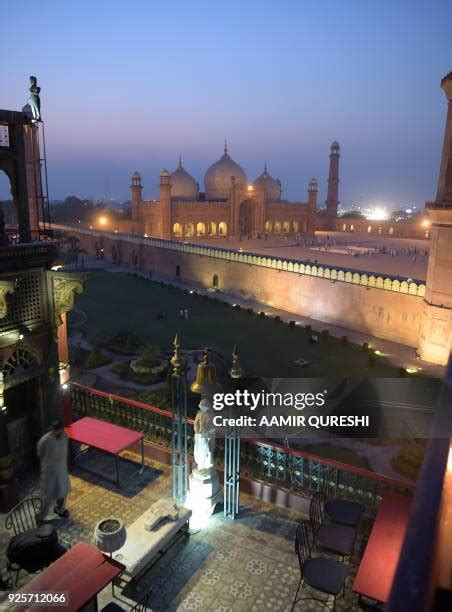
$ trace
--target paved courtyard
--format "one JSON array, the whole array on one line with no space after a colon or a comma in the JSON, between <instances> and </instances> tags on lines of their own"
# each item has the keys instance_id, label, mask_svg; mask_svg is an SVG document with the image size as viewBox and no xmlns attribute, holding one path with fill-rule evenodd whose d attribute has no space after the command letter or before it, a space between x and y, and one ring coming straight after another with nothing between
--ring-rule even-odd
<instances>
[{"instance_id":1,"label":"paved courtyard","mask_svg":"<svg viewBox=\"0 0 452 612\"><path fill-rule=\"evenodd\" d=\"M149 609L165 612L174 610L252 612L264 610L279 611L290 610L299 579L298 563L294 550L293 539L297 523L303 516L242 494L240 515L236 521L226 520L220 512L212 518L207 528L195 531L177 541L162 558L155 563L140 581L139 595L128 585L122 585L115 589L117 601L122 600L125 609L152 587ZM90 542L95 524L104 517L113 515L123 519L127 527L156 500L170 495L170 467L148 460L144 474L131 480L119 491L104 478L92 475L78 466L71 477L72 487L68 505L71 514L68 520L48 518L58 525L60 537L73 545L79 541ZM357 565L352 563L347 584L346 597L337 599L337 611L358 611L357 596L350 591ZM90 450L91 456L86 459L99 474L109 475L111 458ZM38 494L37 475L34 474L21 482L22 496ZM5 551L9 537L4 528L4 520L1 516L0 539L0 568L5 566ZM313 601L305 601L297 604L294 610L313 611L328 609L324 604ZM111 588L107 587L99 596L99 610L112 599ZM361 532L357 546L357 558L362 554L365 538ZM132 469L132 465L123 461L122 470ZM21 584L25 584L29 577L22 573ZM366 522L363 531L367 534L370 527ZM6 604L2 606L0 593L0 609L7 609Z\"/></svg>"},{"instance_id":2,"label":"paved courtyard","mask_svg":"<svg viewBox=\"0 0 452 612\"><path fill-rule=\"evenodd\" d=\"M367 235L342 232L316 232L316 237L301 236L298 241L293 235L274 235L266 239L226 237L190 238L190 242L198 242L205 245L217 246L230 249L240 249L244 251L298 260L316 262L348 269L353 269L405 277L420 280L426 280L428 257L420 253L429 250L431 244L428 240L393 238L389 236ZM356 247L363 248L364 252L355 257L352 252ZM384 248L386 252L382 253L373 250ZM372 254L366 254L365 250L371 250ZM324 248L328 244L328 251ZM346 252L350 246L350 253Z\"/></svg>"}]
</instances>

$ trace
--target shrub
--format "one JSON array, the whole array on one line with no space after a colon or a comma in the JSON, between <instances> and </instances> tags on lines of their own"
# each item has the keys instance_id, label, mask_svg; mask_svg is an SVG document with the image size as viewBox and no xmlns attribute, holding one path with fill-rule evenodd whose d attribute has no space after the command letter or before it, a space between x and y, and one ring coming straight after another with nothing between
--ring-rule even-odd
<instances>
[{"instance_id":1,"label":"shrub","mask_svg":"<svg viewBox=\"0 0 452 612\"><path fill-rule=\"evenodd\" d=\"M305 329L307 332L311 332L312 328L313 327L309 324L307 324L305 325Z\"/></svg>"},{"instance_id":2,"label":"shrub","mask_svg":"<svg viewBox=\"0 0 452 612\"><path fill-rule=\"evenodd\" d=\"M232 307L236 310L240 310L241 308L242 307L238 304L236 304Z\"/></svg>"},{"instance_id":3,"label":"shrub","mask_svg":"<svg viewBox=\"0 0 452 612\"><path fill-rule=\"evenodd\" d=\"M264 311L260 311L259 314L260 317L263 318L265 317L265 313Z\"/></svg>"},{"instance_id":4,"label":"shrub","mask_svg":"<svg viewBox=\"0 0 452 612\"><path fill-rule=\"evenodd\" d=\"M366 352L367 352L369 348L369 344L368 342L364 342L362 345L362 350Z\"/></svg>"},{"instance_id":5,"label":"shrub","mask_svg":"<svg viewBox=\"0 0 452 612\"><path fill-rule=\"evenodd\" d=\"M296 324L297 323L293 320L289 321L289 327L294 328L295 328Z\"/></svg>"},{"instance_id":6,"label":"shrub","mask_svg":"<svg viewBox=\"0 0 452 612\"><path fill-rule=\"evenodd\" d=\"M406 369L403 367L399 367L398 370L398 376L401 377L406 377L407 375Z\"/></svg>"},{"instance_id":7,"label":"shrub","mask_svg":"<svg viewBox=\"0 0 452 612\"><path fill-rule=\"evenodd\" d=\"M96 343L87 359L85 364L86 368L90 369L99 367L106 364L110 362L110 360L107 356L103 354L98 343Z\"/></svg>"},{"instance_id":8,"label":"shrub","mask_svg":"<svg viewBox=\"0 0 452 612\"><path fill-rule=\"evenodd\" d=\"M281 322L281 317L278 315L277 314L274 318L274 321L277 323Z\"/></svg>"},{"instance_id":9,"label":"shrub","mask_svg":"<svg viewBox=\"0 0 452 612\"><path fill-rule=\"evenodd\" d=\"M345 335L341 337L341 344L345 346L347 346L349 342L348 336Z\"/></svg>"}]
</instances>

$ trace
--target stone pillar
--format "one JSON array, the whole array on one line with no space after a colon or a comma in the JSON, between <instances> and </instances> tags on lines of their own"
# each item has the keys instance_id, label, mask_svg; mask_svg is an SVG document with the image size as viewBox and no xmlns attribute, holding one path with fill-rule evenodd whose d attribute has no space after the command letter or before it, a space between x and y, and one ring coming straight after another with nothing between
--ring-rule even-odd
<instances>
[{"instance_id":1,"label":"stone pillar","mask_svg":"<svg viewBox=\"0 0 452 612\"><path fill-rule=\"evenodd\" d=\"M338 142L334 141L331 146L330 155L330 161L328 182L327 201L326 199L327 216L331 218L336 218L339 202L338 198L339 182L339 169L340 147Z\"/></svg>"},{"instance_id":2,"label":"stone pillar","mask_svg":"<svg viewBox=\"0 0 452 612\"><path fill-rule=\"evenodd\" d=\"M15 506L18 501L19 497L17 480L13 477L13 463L10 451L9 440L6 419L6 411L7 407L4 404L4 388L3 375L0 371L0 512L5 513Z\"/></svg>"},{"instance_id":3,"label":"stone pillar","mask_svg":"<svg viewBox=\"0 0 452 612\"><path fill-rule=\"evenodd\" d=\"M308 218L307 229L308 233L315 234L316 224L317 198L318 192L318 183L316 179L312 178L309 184L308 189Z\"/></svg>"},{"instance_id":4,"label":"stone pillar","mask_svg":"<svg viewBox=\"0 0 452 612\"><path fill-rule=\"evenodd\" d=\"M238 235L239 231L238 226L239 219L237 199L237 194L236 181L234 176L231 176L230 206L230 217L228 230L227 234L233 236Z\"/></svg>"},{"instance_id":5,"label":"stone pillar","mask_svg":"<svg viewBox=\"0 0 452 612\"><path fill-rule=\"evenodd\" d=\"M448 101L448 109L436 201L425 204L432 224L431 229L430 254L428 264L426 289L418 352L422 359L442 365L446 365L451 351L452 329L452 279L451 275L452 265L452 72L440 81Z\"/></svg>"},{"instance_id":6,"label":"stone pillar","mask_svg":"<svg viewBox=\"0 0 452 612\"><path fill-rule=\"evenodd\" d=\"M132 182L130 186L131 191L132 209L132 221L140 221L140 206L142 199L142 190L141 177L139 173L135 172L132 176Z\"/></svg>"},{"instance_id":7,"label":"stone pillar","mask_svg":"<svg viewBox=\"0 0 452 612\"><path fill-rule=\"evenodd\" d=\"M171 190L170 175L167 170L163 170L160 176L160 237L164 239L171 239L172 235L171 228L172 230L171 209Z\"/></svg>"}]
</instances>

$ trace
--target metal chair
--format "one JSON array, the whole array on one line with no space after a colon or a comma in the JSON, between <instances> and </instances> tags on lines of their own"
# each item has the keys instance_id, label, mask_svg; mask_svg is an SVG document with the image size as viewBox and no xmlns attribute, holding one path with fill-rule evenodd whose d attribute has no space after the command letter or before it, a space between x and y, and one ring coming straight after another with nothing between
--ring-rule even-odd
<instances>
[{"instance_id":1,"label":"metal chair","mask_svg":"<svg viewBox=\"0 0 452 612\"><path fill-rule=\"evenodd\" d=\"M312 588L323 593L333 596L333 610L335 610L337 594L342 590L345 597L345 584L348 572L347 565L339 561L321 556L313 558L311 556L313 544L310 542L309 533L309 525L308 521L303 521L298 525L295 537L295 551L298 557L300 568L300 579L292 606L292 611L297 601L308 600L313 600L326 603L324 599L318 598L311 596L297 598L299 593L305 583Z\"/></svg>"},{"instance_id":2,"label":"metal chair","mask_svg":"<svg viewBox=\"0 0 452 612\"><path fill-rule=\"evenodd\" d=\"M138 602L131 608L126 608L132 612L147 612L148 608L148 604L150 596L151 596L152 590L149 590L142 599ZM119 605L115 602L111 602L102 608L101 612L125 612L126 609Z\"/></svg>"},{"instance_id":3,"label":"metal chair","mask_svg":"<svg viewBox=\"0 0 452 612\"><path fill-rule=\"evenodd\" d=\"M331 521L335 523L352 527L357 527L365 511L365 507L360 503L338 498L328 499L328 481L326 477L323 478L323 492L326 498L325 507L325 513Z\"/></svg>"},{"instance_id":4,"label":"metal chair","mask_svg":"<svg viewBox=\"0 0 452 612\"><path fill-rule=\"evenodd\" d=\"M310 521L314 542L317 546L342 557L351 556L353 552L356 535L356 529L351 527L333 523L329 523L325 524L325 497L322 492L318 492L311 498L309 514Z\"/></svg>"},{"instance_id":5,"label":"metal chair","mask_svg":"<svg viewBox=\"0 0 452 612\"><path fill-rule=\"evenodd\" d=\"M25 499L14 507L8 514L5 520L5 529L13 531L15 535L28 531L39 526L37 517L42 507L42 500L37 497L33 497Z\"/></svg>"}]
</instances>

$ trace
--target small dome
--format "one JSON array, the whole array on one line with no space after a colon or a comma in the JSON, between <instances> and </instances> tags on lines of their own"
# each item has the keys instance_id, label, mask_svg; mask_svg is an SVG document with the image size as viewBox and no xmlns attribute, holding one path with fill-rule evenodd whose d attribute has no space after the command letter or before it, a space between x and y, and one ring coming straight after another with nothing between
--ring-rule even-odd
<instances>
[{"instance_id":1,"label":"small dome","mask_svg":"<svg viewBox=\"0 0 452 612\"><path fill-rule=\"evenodd\" d=\"M141 179L141 175L137 172L139 171L135 171L132 176L132 178Z\"/></svg>"},{"instance_id":2,"label":"small dome","mask_svg":"<svg viewBox=\"0 0 452 612\"><path fill-rule=\"evenodd\" d=\"M198 200L199 194L199 187L196 181L183 167L180 158L178 167L171 175L171 197L184 200Z\"/></svg>"},{"instance_id":3,"label":"small dome","mask_svg":"<svg viewBox=\"0 0 452 612\"><path fill-rule=\"evenodd\" d=\"M280 201L281 197L281 184L279 180L272 177L268 173L266 164L265 164L263 173L253 182L254 186L261 187L265 190L266 196L267 201Z\"/></svg>"},{"instance_id":4,"label":"small dome","mask_svg":"<svg viewBox=\"0 0 452 612\"><path fill-rule=\"evenodd\" d=\"M204 180L206 196L206 199L225 199L229 198L231 186L231 176L235 177L236 184L245 184L247 181L246 173L241 166L232 160L228 153L226 143L224 153L220 159L209 167L205 174Z\"/></svg>"},{"instance_id":5,"label":"small dome","mask_svg":"<svg viewBox=\"0 0 452 612\"><path fill-rule=\"evenodd\" d=\"M169 178L170 174L167 169L163 169L161 173L160 172L160 176L168 176Z\"/></svg>"}]
</instances>

